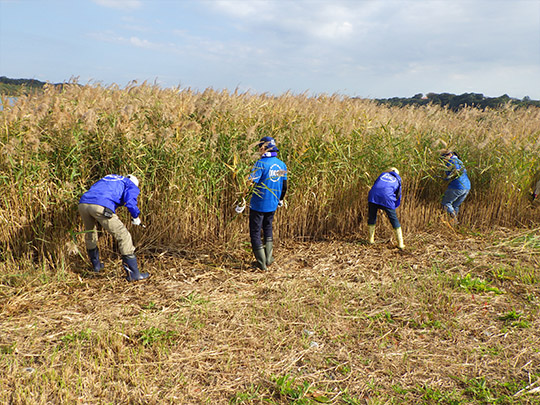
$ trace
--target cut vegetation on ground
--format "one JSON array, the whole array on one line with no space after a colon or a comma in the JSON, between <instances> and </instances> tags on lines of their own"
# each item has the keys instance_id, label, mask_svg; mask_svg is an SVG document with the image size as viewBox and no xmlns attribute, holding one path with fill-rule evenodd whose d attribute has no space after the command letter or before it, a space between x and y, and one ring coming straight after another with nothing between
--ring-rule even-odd
<instances>
[{"instance_id":1,"label":"cut vegetation on ground","mask_svg":"<svg viewBox=\"0 0 540 405\"><path fill-rule=\"evenodd\" d=\"M164 251L143 256L142 263L153 275L150 281L131 285L122 280L118 259L106 253L106 269L103 275L67 271L49 275L51 279L32 279L22 274L3 279L0 340L1 358L0 396L12 403L337 403L349 404L420 403L468 404L473 403L537 403L540 383L540 326L538 315L540 300L540 230L508 234L507 229L478 236L465 228L457 232L435 232L409 236L407 249L401 253L386 240L369 247L362 238L284 243L277 249L277 261L266 274L249 268L250 254L242 251L212 256L188 252ZM78 260L77 269L88 267Z\"/></svg>"}]
</instances>

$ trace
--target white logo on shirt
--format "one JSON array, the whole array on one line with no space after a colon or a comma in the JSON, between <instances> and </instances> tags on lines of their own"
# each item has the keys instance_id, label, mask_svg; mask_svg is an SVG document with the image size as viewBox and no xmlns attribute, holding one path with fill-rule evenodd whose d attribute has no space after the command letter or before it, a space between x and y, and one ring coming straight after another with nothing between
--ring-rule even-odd
<instances>
[{"instance_id":1,"label":"white logo on shirt","mask_svg":"<svg viewBox=\"0 0 540 405\"><path fill-rule=\"evenodd\" d=\"M380 179L381 181L390 182L396 182L397 180L394 176L388 173L385 173Z\"/></svg>"},{"instance_id":2,"label":"white logo on shirt","mask_svg":"<svg viewBox=\"0 0 540 405\"><path fill-rule=\"evenodd\" d=\"M278 164L274 164L270 167L269 172L269 177L270 181L275 182L279 181L280 177L284 177L286 173L286 170L281 169L281 168Z\"/></svg>"},{"instance_id":3,"label":"white logo on shirt","mask_svg":"<svg viewBox=\"0 0 540 405\"><path fill-rule=\"evenodd\" d=\"M111 174L104 177L103 180L108 181L120 181L125 177L120 175L115 175Z\"/></svg>"}]
</instances>

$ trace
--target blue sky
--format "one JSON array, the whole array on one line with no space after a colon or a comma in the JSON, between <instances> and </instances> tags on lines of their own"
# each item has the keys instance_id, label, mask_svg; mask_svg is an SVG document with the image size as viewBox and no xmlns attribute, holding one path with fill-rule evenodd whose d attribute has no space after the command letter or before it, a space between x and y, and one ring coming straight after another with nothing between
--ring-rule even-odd
<instances>
[{"instance_id":1,"label":"blue sky","mask_svg":"<svg viewBox=\"0 0 540 405\"><path fill-rule=\"evenodd\" d=\"M506 94L512 97L540 99L540 0L110 0L0 0L0 75L12 78L30 78L56 83L78 77L79 83L115 84L124 87L134 80L156 83L164 87L190 88L201 91L207 88L247 91L254 93L280 94L284 92L316 94L338 94L371 98L410 97L418 93L481 93L490 97Z\"/></svg>"}]
</instances>

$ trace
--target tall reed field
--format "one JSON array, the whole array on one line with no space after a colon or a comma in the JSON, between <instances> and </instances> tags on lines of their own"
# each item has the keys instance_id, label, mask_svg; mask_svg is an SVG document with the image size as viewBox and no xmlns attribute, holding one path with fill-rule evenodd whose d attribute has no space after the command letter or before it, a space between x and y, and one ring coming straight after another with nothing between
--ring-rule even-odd
<instances>
[{"instance_id":1,"label":"tall reed field","mask_svg":"<svg viewBox=\"0 0 540 405\"><path fill-rule=\"evenodd\" d=\"M77 203L82 193L101 177L109 173L125 174L134 173L141 181L140 206L146 229L134 231L139 251L228 249L246 243L247 217L234 214L234 204L246 194L246 178L257 156L255 144L263 136L275 137L289 172L288 208L279 210L276 219L277 238L310 240L329 235L339 236L364 230L367 212L367 193L375 178L390 166L398 167L403 179L403 205L398 211L405 232L416 232L438 224L440 219L440 200L446 185L438 176L442 174L437 152L445 146L457 151L466 166L474 188L462 209L462 223L480 229L498 225L513 227L529 227L540 222L527 199L533 182L539 177L540 135L540 109L505 109L496 111L468 108L456 113L433 106L422 108L387 108L371 101L332 95L311 96L290 94L276 96L212 90L166 89L144 83L123 88L72 83L61 90L49 85L42 94L21 96L15 105L0 110L0 216L1 220L0 247L3 261L64 262L83 245ZM128 221L127 210L119 210L120 217ZM105 235L103 243L110 245L114 242Z\"/></svg>"}]
</instances>

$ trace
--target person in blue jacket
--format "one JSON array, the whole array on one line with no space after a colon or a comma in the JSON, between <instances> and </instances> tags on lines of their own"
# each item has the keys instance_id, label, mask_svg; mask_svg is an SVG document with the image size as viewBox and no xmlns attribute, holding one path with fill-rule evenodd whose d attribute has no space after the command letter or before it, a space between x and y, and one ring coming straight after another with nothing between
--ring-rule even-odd
<instances>
[{"instance_id":1,"label":"person in blue jacket","mask_svg":"<svg viewBox=\"0 0 540 405\"><path fill-rule=\"evenodd\" d=\"M85 243L89 257L95 272L102 270L104 266L99 257L97 226L97 222L104 229L112 234L117 241L127 279L129 281L135 281L149 278L149 273L140 273L134 252L135 248L133 244L131 235L125 226L115 213L117 208L125 205L132 217L132 225L141 225L140 211L136 202L141 191L138 187L139 181L134 175L123 176L114 174L109 174L92 185L88 191L84 193L80 199L78 207L85 229Z\"/></svg>"},{"instance_id":2,"label":"person in blue jacket","mask_svg":"<svg viewBox=\"0 0 540 405\"><path fill-rule=\"evenodd\" d=\"M403 240L401 225L397 217L396 208L400 206L402 193L402 181L399 175L399 170L393 167L380 174L375 181L368 194L368 220L369 244L374 244L375 228L378 210L383 210L386 214L394 230L398 244L399 249L405 248Z\"/></svg>"},{"instance_id":3,"label":"person in blue jacket","mask_svg":"<svg viewBox=\"0 0 540 405\"><path fill-rule=\"evenodd\" d=\"M442 199L442 205L446 211L457 224L458 221L457 216L461 205L469 193L471 188L471 183L467 175L467 171L463 163L455 152L448 150L443 150L440 157L443 163L446 168L445 173L444 180L449 181L449 183Z\"/></svg>"},{"instance_id":4,"label":"person in blue jacket","mask_svg":"<svg viewBox=\"0 0 540 405\"><path fill-rule=\"evenodd\" d=\"M287 189L287 166L277 156L278 149L275 140L271 137L263 137L258 145L261 158L254 164L249 179L255 184L250 201L249 226L252 250L256 259L257 267L264 271L273 261L273 221L276 209L282 206ZM261 229L263 234L263 241L261 241Z\"/></svg>"}]
</instances>

